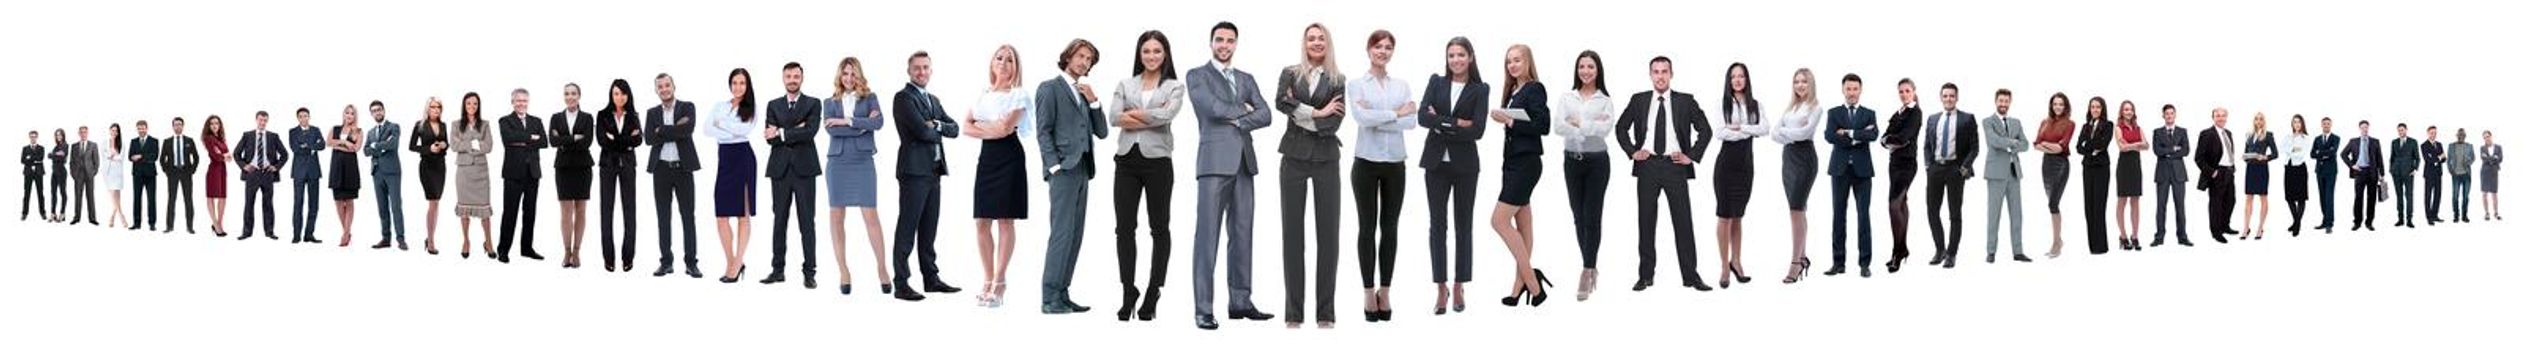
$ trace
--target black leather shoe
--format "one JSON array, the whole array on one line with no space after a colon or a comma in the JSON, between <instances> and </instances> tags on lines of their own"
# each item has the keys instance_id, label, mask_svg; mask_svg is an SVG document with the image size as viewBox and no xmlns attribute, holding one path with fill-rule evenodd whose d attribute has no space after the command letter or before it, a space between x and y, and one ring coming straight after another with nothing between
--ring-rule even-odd
<instances>
[{"instance_id":1,"label":"black leather shoe","mask_svg":"<svg viewBox=\"0 0 2523 350\"><path fill-rule=\"evenodd\" d=\"M1836 265L1822 273L1826 276L1835 276L1841 274L1845 272L1844 266Z\"/></svg>"},{"instance_id":2,"label":"black leather shoe","mask_svg":"<svg viewBox=\"0 0 2523 350\"><path fill-rule=\"evenodd\" d=\"M532 251L526 251L519 255L526 258L534 260L544 260L544 257Z\"/></svg>"},{"instance_id":3,"label":"black leather shoe","mask_svg":"<svg viewBox=\"0 0 2523 350\"><path fill-rule=\"evenodd\" d=\"M2033 260L2027 256L2019 254L2013 255L2013 260L2019 262L2032 262Z\"/></svg>"},{"instance_id":4,"label":"black leather shoe","mask_svg":"<svg viewBox=\"0 0 2523 350\"><path fill-rule=\"evenodd\" d=\"M1255 310L1235 310L1229 312L1229 319L1234 320L1242 320L1265 321L1272 319L1275 315Z\"/></svg>"},{"instance_id":5,"label":"black leather shoe","mask_svg":"<svg viewBox=\"0 0 2523 350\"><path fill-rule=\"evenodd\" d=\"M1069 314L1089 312L1092 308L1084 306L1077 305L1073 302L1065 300L1059 300L1061 301L1047 302L1041 307L1041 312L1045 314Z\"/></svg>"},{"instance_id":6,"label":"black leather shoe","mask_svg":"<svg viewBox=\"0 0 2523 350\"><path fill-rule=\"evenodd\" d=\"M914 302L921 301L925 299L924 295L909 288L899 288L901 289L896 289L892 295L895 299Z\"/></svg>"},{"instance_id":7,"label":"black leather shoe","mask_svg":"<svg viewBox=\"0 0 2523 350\"><path fill-rule=\"evenodd\" d=\"M1871 278L1871 267L1861 267L1859 274L1862 278Z\"/></svg>"},{"instance_id":8,"label":"black leather shoe","mask_svg":"<svg viewBox=\"0 0 2523 350\"><path fill-rule=\"evenodd\" d=\"M778 271L776 270L770 274L764 279L760 280L759 283L767 285L785 282L786 280L784 275L784 271Z\"/></svg>"},{"instance_id":9,"label":"black leather shoe","mask_svg":"<svg viewBox=\"0 0 2523 350\"><path fill-rule=\"evenodd\" d=\"M818 286L813 276L805 276L801 280L803 287L807 289L814 289Z\"/></svg>"},{"instance_id":10,"label":"black leather shoe","mask_svg":"<svg viewBox=\"0 0 2523 350\"><path fill-rule=\"evenodd\" d=\"M1641 279L1634 284L1632 288L1633 291L1643 291L1654 285L1653 280L1649 279Z\"/></svg>"},{"instance_id":11,"label":"black leather shoe","mask_svg":"<svg viewBox=\"0 0 2523 350\"><path fill-rule=\"evenodd\" d=\"M927 285L922 288L923 292L931 293L950 294L960 292L962 289L945 284L941 282Z\"/></svg>"},{"instance_id":12,"label":"black leather shoe","mask_svg":"<svg viewBox=\"0 0 2523 350\"><path fill-rule=\"evenodd\" d=\"M1203 330L1215 330L1219 328L1219 324L1213 319L1215 318L1211 315L1202 314L1204 315L1196 315L1195 320L1196 327Z\"/></svg>"},{"instance_id":13,"label":"black leather shoe","mask_svg":"<svg viewBox=\"0 0 2523 350\"><path fill-rule=\"evenodd\" d=\"M703 278L703 274L695 266L688 266L684 269L686 275L690 278L698 279L699 278Z\"/></svg>"},{"instance_id":14,"label":"black leather shoe","mask_svg":"<svg viewBox=\"0 0 2523 350\"><path fill-rule=\"evenodd\" d=\"M1685 282L1685 287L1698 291L1704 292L1713 290L1714 289L1708 286L1704 283L1696 282Z\"/></svg>"}]
</instances>

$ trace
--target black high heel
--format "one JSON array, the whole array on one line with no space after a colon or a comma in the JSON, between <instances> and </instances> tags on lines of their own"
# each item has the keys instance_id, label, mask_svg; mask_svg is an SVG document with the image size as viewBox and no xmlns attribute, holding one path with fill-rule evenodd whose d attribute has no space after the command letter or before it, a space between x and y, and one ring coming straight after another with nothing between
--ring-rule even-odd
<instances>
[{"instance_id":1,"label":"black high heel","mask_svg":"<svg viewBox=\"0 0 2523 350\"><path fill-rule=\"evenodd\" d=\"M1519 286L1515 293L1501 299L1501 301L1504 306L1512 307L1523 303L1523 298L1530 291Z\"/></svg>"},{"instance_id":2,"label":"black high heel","mask_svg":"<svg viewBox=\"0 0 2523 350\"><path fill-rule=\"evenodd\" d=\"M1792 272L1784 279L1783 284L1794 284L1799 282L1809 272L1810 266L1809 260L1800 257L1792 264L1794 268Z\"/></svg>"},{"instance_id":3,"label":"black high heel","mask_svg":"<svg viewBox=\"0 0 2523 350\"><path fill-rule=\"evenodd\" d=\"M1528 306L1538 307L1544 303L1548 297L1547 290L1555 286L1540 269L1534 269L1535 278L1544 287L1538 290L1534 290Z\"/></svg>"},{"instance_id":4,"label":"black high heel","mask_svg":"<svg viewBox=\"0 0 2523 350\"><path fill-rule=\"evenodd\" d=\"M743 276L749 266L740 265L739 272L735 275L722 277L719 281L725 284L732 284L742 279Z\"/></svg>"},{"instance_id":5,"label":"black high heel","mask_svg":"<svg viewBox=\"0 0 2523 350\"><path fill-rule=\"evenodd\" d=\"M1728 268L1732 271L1736 278L1736 282L1742 284L1749 284L1752 279L1743 273L1739 267L1740 266L1729 266Z\"/></svg>"}]
</instances>

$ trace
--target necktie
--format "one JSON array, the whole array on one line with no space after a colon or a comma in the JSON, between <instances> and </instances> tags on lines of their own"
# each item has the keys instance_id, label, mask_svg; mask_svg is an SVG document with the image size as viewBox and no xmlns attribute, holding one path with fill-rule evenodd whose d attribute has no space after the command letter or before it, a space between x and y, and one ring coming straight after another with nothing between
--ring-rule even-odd
<instances>
[{"instance_id":1,"label":"necktie","mask_svg":"<svg viewBox=\"0 0 2523 350\"><path fill-rule=\"evenodd\" d=\"M1660 155L1667 153L1667 137L1668 131L1667 127L1668 123L1667 119L1668 113L1665 97L1659 96L1655 110L1654 131L1654 135L1655 153Z\"/></svg>"}]
</instances>

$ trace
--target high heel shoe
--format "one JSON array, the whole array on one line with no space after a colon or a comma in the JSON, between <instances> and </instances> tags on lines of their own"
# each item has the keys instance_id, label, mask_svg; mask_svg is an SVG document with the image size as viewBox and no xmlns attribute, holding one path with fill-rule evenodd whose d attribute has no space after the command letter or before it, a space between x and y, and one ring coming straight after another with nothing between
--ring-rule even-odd
<instances>
[{"instance_id":1,"label":"high heel shoe","mask_svg":"<svg viewBox=\"0 0 2523 350\"><path fill-rule=\"evenodd\" d=\"M1782 283L1785 284L1794 284L1799 282L1807 273L1810 265L1808 259L1800 257L1795 260L1791 265L1791 271Z\"/></svg>"},{"instance_id":2,"label":"high heel shoe","mask_svg":"<svg viewBox=\"0 0 2523 350\"><path fill-rule=\"evenodd\" d=\"M1523 301L1524 297L1530 290L1520 287L1514 293L1501 299L1502 305L1510 307L1517 306L1524 303Z\"/></svg>"},{"instance_id":3,"label":"high heel shoe","mask_svg":"<svg viewBox=\"0 0 2523 350\"><path fill-rule=\"evenodd\" d=\"M1581 302L1589 300L1591 294L1595 289L1597 273L1595 269L1586 269L1581 273L1579 290L1576 299Z\"/></svg>"},{"instance_id":4,"label":"high heel shoe","mask_svg":"<svg viewBox=\"0 0 2523 350\"><path fill-rule=\"evenodd\" d=\"M1433 314L1441 316L1448 314L1448 299L1449 293L1447 293L1448 289L1440 284L1437 293L1436 303Z\"/></svg>"},{"instance_id":5,"label":"high heel shoe","mask_svg":"<svg viewBox=\"0 0 2523 350\"><path fill-rule=\"evenodd\" d=\"M1744 284L1749 284L1752 279L1742 272L1739 266L1730 266L1729 268L1735 276L1737 283Z\"/></svg>"},{"instance_id":6,"label":"high heel shoe","mask_svg":"<svg viewBox=\"0 0 2523 350\"><path fill-rule=\"evenodd\" d=\"M736 275L722 277L722 278L718 280L724 284L733 284L742 279L748 266L740 265L739 271Z\"/></svg>"},{"instance_id":7,"label":"high heel shoe","mask_svg":"<svg viewBox=\"0 0 2523 350\"><path fill-rule=\"evenodd\" d=\"M1528 306L1537 307L1543 304L1548 298L1547 290L1555 286L1540 269L1534 269L1535 278L1543 288L1534 290L1529 302Z\"/></svg>"},{"instance_id":8,"label":"high heel shoe","mask_svg":"<svg viewBox=\"0 0 2523 350\"><path fill-rule=\"evenodd\" d=\"M1145 290L1138 306L1137 317L1141 321L1152 321L1157 315L1157 306L1161 297L1160 287L1152 286Z\"/></svg>"}]
</instances>

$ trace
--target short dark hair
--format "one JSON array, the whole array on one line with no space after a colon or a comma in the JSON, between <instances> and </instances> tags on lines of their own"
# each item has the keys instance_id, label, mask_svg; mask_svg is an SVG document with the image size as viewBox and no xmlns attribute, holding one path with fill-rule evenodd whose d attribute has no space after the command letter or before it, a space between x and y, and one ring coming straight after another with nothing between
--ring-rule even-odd
<instances>
[{"instance_id":1,"label":"short dark hair","mask_svg":"<svg viewBox=\"0 0 2523 350\"><path fill-rule=\"evenodd\" d=\"M1222 21L1214 25L1210 31L1213 38L1218 30L1224 30L1240 34L1240 30L1232 22Z\"/></svg>"},{"instance_id":2,"label":"short dark hair","mask_svg":"<svg viewBox=\"0 0 2523 350\"><path fill-rule=\"evenodd\" d=\"M1661 63L1669 65L1671 64L1671 60L1666 56L1656 56L1650 59L1649 65Z\"/></svg>"},{"instance_id":3,"label":"short dark hair","mask_svg":"<svg viewBox=\"0 0 2523 350\"><path fill-rule=\"evenodd\" d=\"M2361 120L2357 123L2361 126L2368 126L2370 125L2370 121L2365 120Z\"/></svg>"},{"instance_id":4,"label":"short dark hair","mask_svg":"<svg viewBox=\"0 0 2523 350\"><path fill-rule=\"evenodd\" d=\"M927 58L930 56L929 53L924 50L916 51L909 56L906 60L906 65L911 61Z\"/></svg>"},{"instance_id":5,"label":"short dark hair","mask_svg":"<svg viewBox=\"0 0 2523 350\"><path fill-rule=\"evenodd\" d=\"M1853 82L1858 83L1862 85L1863 82L1859 75L1853 73L1849 73L1844 75L1842 81L1844 84Z\"/></svg>"},{"instance_id":6,"label":"short dark hair","mask_svg":"<svg viewBox=\"0 0 2523 350\"><path fill-rule=\"evenodd\" d=\"M2165 104L2162 108L2163 111L2172 111L2176 110L2175 106L2172 104Z\"/></svg>"},{"instance_id":7,"label":"short dark hair","mask_svg":"<svg viewBox=\"0 0 2523 350\"><path fill-rule=\"evenodd\" d=\"M1996 95L2002 97L2012 97L2012 92L2008 89L2001 88L1996 91Z\"/></svg>"},{"instance_id":8,"label":"short dark hair","mask_svg":"<svg viewBox=\"0 0 2523 350\"><path fill-rule=\"evenodd\" d=\"M803 71L802 65L797 62L792 61L787 63L782 66L782 71L790 70L794 70Z\"/></svg>"},{"instance_id":9,"label":"short dark hair","mask_svg":"<svg viewBox=\"0 0 2523 350\"><path fill-rule=\"evenodd\" d=\"M383 107L381 100L372 100L368 107L374 109Z\"/></svg>"},{"instance_id":10,"label":"short dark hair","mask_svg":"<svg viewBox=\"0 0 2523 350\"><path fill-rule=\"evenodd\" d=\"M656 75L652 80L662 80L671 79L671 76L667 73L661 72Z\"/></svg>"},{"instance_id":11,"label":"short dark hair","mask_svg":"<svg viewBox=\"0 0 2523 350\"><path fill-rule=\"evenodd\" d=\"M1956 84L1950 83L1946 83L1940 86L1940 90L1953 90L1958 92L1959 90Z\"/></svg>"},{"instance_id":12,"label":"short dark hair","mask_svg":"<svg viewBox=\"0 0 2523 350\"><path fill-rule=\"evenodd\" d=\"M1077 51L1082 49L1095 55L1086 63L1092 65L1100 62L1100 50L1095 47L1092 43L1084 39L1073 39L1062 52L1056 63L1063 71L1069 65L1071 56L1075 55Z\"/></svg>"},{"instance_id":13,"label":"short dark hair","mask_svg":"<svg viewBox=\"0 0 2523 350\"><path fill-rule=\"evenodd\" d=\"M1366 42L1368 47L1373 47L1376 43L1390 41L1397 43L1395 36L1387 30L1380 29L1371 33Z\"/></svg>"},{"instance_id":14,"label":"short dark hair","mask_svg":"<svg viewBox=\"0 0 2523 350\"><path fill-rule=\"evenodd\" d=\"M175 123L182 123L184 122L184 118L180 116L177 116L172 118L172 122Z\"/></svg>"},{"instance_id":15,"label":"short dark hair","mask_svg":"<svg viewBox=\"0 0 2523 350\"><path fill-rule=\"evenodd\" d=\"M297 114L305 114L310 113L309 109L308 109L304 107L300 107L295 110L296 115Z\"/></svg>"},{"instance_id":16,"label":"short dark hair","mask_svg":"<svg viewBox=\"0 0 2523 350\"><path fill-rule=\"evenodd\" d=\"M2398 125L2397 123L2397 128L2407 128L2408 125L2405 123L2399 123Z\"/></svg>"},{"instance_id":17,"label":"short dark hair","mask_svg":"<svg viewBox=\"0 0 2523 350\"><path fill-rule=\"evenodd\" d=\"M2431 131L2435 131L2437 128L2436 126L2430 125L2431 126L2427 126L2427 130Z\"/></svg>"},{"instance_id":18,"label":"short dark hair","mask_svg":"<svg viewBox=\"0 0 2523 350\"><path fill-rule=\"evenodd\" d=\"M267 117L268 115L267 111L261 111L259 110L254 114L258 117Z\"/></svg>"}]
</instances>

